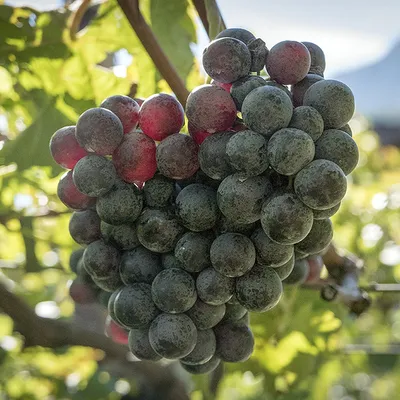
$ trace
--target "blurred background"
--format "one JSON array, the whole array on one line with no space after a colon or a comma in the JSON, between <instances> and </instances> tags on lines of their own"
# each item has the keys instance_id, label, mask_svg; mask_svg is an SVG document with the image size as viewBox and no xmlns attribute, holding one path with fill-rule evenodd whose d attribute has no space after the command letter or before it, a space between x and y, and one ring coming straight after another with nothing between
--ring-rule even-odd
<instances>
[{"instance_id":1,"label":"blurred background","mask_svg":"<svg viewBox=\"0 0 400 400\"><path fill-rule=\"evenodd\" d=\"M114 0L86 2L85 10L79 1L33 0L0 1L0 282L4 282L40 316L63 321L71 320L97 332L104 332L105 307L90 301L74 302L68 293L74 276L68 265L69 255L77 246L68 234L69 211L58 200L56 194L57 182L63 171L52 160L48 150L49 137L61 126L74 124L80 113L116 93L144 98L156 92L171 92ZM265 41L269 48L281 40L311 41L323 48L327 63L325 77L338 79L350 86L356 97L356 115L350 124L360 151L359 165L349 178L349 188L340 210L333 218L335 228L334 241L339 248L364 260L365 267L360 284L400 283L400 83L397 75L400 68L400 2L393 0L366 5L362 0L332 2L325 0L319 2L286 0L280 2L219 0L218 5L227 27L244 27ZM398 399L400 390L400 295L371 293L373 304L366 313L355 319L343 304L322 302L318 292L299 288L286 288L282 302L269 313L252 316L251 324L256 338L256 351L246 363L226 365L224 374L214 378L218 385L207 377L192 377L174 365L170 365L171 375L182 380L195 400L278 399L347 400ZM102 361L101 353L90 348L64 346L54 349L25 347L16 322L0 312L0 399L163 399L162 394L152 389L146 379L139 380L134 370L112 368ZM201 54L209 39L191 0L142 0L141 11L189 91L206 80L200 65Z\"/></svg>"}]
</instances>

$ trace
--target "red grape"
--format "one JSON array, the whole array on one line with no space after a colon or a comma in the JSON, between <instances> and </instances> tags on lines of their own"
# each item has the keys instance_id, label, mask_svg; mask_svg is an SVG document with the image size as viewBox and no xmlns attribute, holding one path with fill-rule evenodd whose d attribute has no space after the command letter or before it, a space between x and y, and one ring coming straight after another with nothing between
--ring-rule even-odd
<instances>
[{"instance_id":1,"label":"red grape","mask_svg":"<svg viewBox=\"0 0 400 400\"><path fill-rule=\"evenodd\" d=\"M108 337L109 337L116 343L122 344L124 345L128 344L128 332L123 328L116 324L111 318L107 318L105 326L106 333Z\"/></svg>"},{"instance_id":2,"label":"red grape","mask_svg":"<svg viewBox=\"0 0 400 400\"><path fill-rule=\"evenodd\" d=\"M306 259L309 267L308 277L307 275L306 282L312 282L317 280L321 277L320 276L323 266L323 261L321 256L311 256Z\"/></svg>"},{"instance_id":3,"label":"red grape","mask_svg":"<svg viewBox=\"0 0 400 400\"><path fill-rule=\"evenodd\" d=\"M68 171L67 173L62 176L58 184L57 193L60 200L68 207L72 209L79 210L85 209L95 204L96 202L96 198L87 196L79 191L75 185L73 181L72 175L72 171Z\"/></svg>"},{"instance_id":4,"label":"red grape","mask_svg":"<svg viewBox=\"0 0 400 400\"><path fill-rule=\"evenodd\" d=\"M282 41L271 48L271 49L267 57L266 65L267 71L271 78L272 79L281 84L295 84L304 78L310 69L311 59L310 53L305 45L299 42L293 41Z\"/></svg>"},{"instance_id":5,"label":"red grape","mask_svg":"<svg viewBox=\"0 0 400 400\"><path fill-rule=\"evenodd\" d=\"M159 144L157 148L157 165L160 172L166 177L179 180L191 177L199 168L198 155L198 147L193 139L188 135L176 133L170 136Z\"/></svg>"},{"instance_id":6,"label":"red grape","mask_svg":"<svg viewBox=\"0 0 400 400\"><path fill-rule=\"evenodd\" d=\"M134 98L134 99L138 104L140 108L141 106L145 100L146 99L140 98Z\"/></svg>"},{"instance_id":7,"label":"red grape","mask_svg":"<svg viewBox=\"0 0 400 400\"><path fill-rule=\"evenodd\" d=\"M188 126L188 130L190 135L196 143L197 145L201 145L201 143L209 136L213 134L206 131L198 131L189 121Z\"/></svg>"},{"instance_id":8,"label":"red grape","mask_svg":"<svg viewBox=\"0 0 400 400\"><path fill-rule=\"evenodd\" d=\"M207 84L198 87L191 92L187 100L186 111L188 119L192 127L198 131L206 131L210 133L225 131L231 128L235 121L237 112L235 103L228 92L217 86Z\"/></svg>"},{"instance_id":9,"label":"red grape","mask_svg":"<svg viewBox=\"0 0 400 400\"><path fill-rule=\"evenodd\" d=\"M157 169L156 158L156 147L155 143L152 139L140 132L132 132L124 136L121 144L115 151L113 155L113 162L119 176L123 180L130 183L136 183L140 188L144 181L145 182L153 177Z\"/></svg>"},{"instance_id":10,"label":"red grape","mask_svg":"<svg viewBox=\"0 0 400 400\"><path fill-rule=\"evenodd\" d=\"M50 151L55 162L61 166L68 169L72 169L80 159L87 155L87 151L80 146L75 136L75 126L65 126L55 132L51 138L50 143Z\"/></svg>"},{"instance_id":11,"label":"red grape","mask_svg":"<svg viewBox=\"0 0 400 400\"><path fill-rule=\"evenodd\" d=\"M116 95L109 97L102 102L100 106L109 110L113 112L120 120L123 126L124 134L128 133L133 130L137 126L139 118L139 111L140 107L138 103L130 97L121 95Z\"/></svg>"},{"instance_id":12,"label":"red grape","mask_svg":"<svg viewBox=\"0 0 400 400\"><path fill-rule=\"evenodd\" d=\"M230 93L231 87L232 87L232 83L222 83L212 79L211 84L212 85L220 87L229 93Z\"/></svg>"},{"instance_id":13,"label":"red grape","mask_svg":"<svg viewBox=\"0 0 400 400\"><path fill-rule=\"evenodd\" d=\"M77 277L71 284L69 288L69 294L73 301L78 304L88 304L92 303L96 301L96 297L94 292L92 288L83 282L81 278Z\"/></svg>"},{"instance_id":14,"label":"red grape","mask_svg":"<svg viewBox=\"0 0 400 400\"><path fill-rule=\"evenodd\" d=\"M161 141L171 134L178 133L184 124L184 110L181 104L172 96L164 93L160 93L151 96L145 100L140 109L140 118L139 120L140 126L144 134L157 141Z\"/></svg>"}]
</instances>

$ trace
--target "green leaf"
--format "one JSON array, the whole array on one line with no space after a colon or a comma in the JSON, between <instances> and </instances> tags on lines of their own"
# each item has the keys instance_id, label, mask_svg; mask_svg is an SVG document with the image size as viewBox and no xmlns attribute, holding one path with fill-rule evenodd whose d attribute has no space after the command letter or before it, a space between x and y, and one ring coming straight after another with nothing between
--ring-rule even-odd
<instances>
[{"instance_id":1,"label":"green leaf","mask_svg":"<svg viewBox=\"0 0 400 400\"><path fill-rule=\"evenodd\" d=\"M151 0L150 6L151 16L151 27L162 48L178 72L185 81L194 63L194 56L189 45L196 42L196 32L194 23L188 14L188 1L184 0L171 0L167 2L160 0Z\"/></svg>"},{"instance_id":2,"label":"green leaf","mask_svg":"<svg viewBox=\"0 0 400 400\"><path fill-rule=\"evenodd\" d=\"M75 123L65 115L60 109L62 103L62 99L49 96L43 91L39 91L35 93L36 101L39 111L35 117L32 124L19 134L15 140L8 141L0 152L0 163L5 164L16 163L19 170L27 169L34 165L39 166L51 166L53 175L60 173L61 169L53 160L48 149L50 138L54 132L63 126Z\"/></svg>"}]
</instances>

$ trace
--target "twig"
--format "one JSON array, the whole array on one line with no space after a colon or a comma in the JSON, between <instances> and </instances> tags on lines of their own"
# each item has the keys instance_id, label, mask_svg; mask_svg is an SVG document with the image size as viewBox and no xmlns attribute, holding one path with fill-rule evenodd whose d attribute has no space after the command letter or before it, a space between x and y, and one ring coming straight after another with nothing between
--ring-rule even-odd
<instances>
[{"instance_id":1,"label":"twig","mask_svg":"<svg viewBox=\"0 0 400 400\"><path fill-rule=\"evenodd\" d=\"M78 31L83 17L89 6L91 2L91 0L82 0L82 2L78 8L74 13L71 20L70 25L69 32L70 38L73 42L74 41L76 40L76 36Z\"/></svg>"},{"instance_id":2,"label":"twig","mask_svg":"<svg viewBox=\"0 0 400 400\"><path fill-rule=\"evenodd\" d=\"M113 364L118 365L122 362L129 375L138 374L147 384L157 388L160 392L165 394L165 399L174 400L179 399L190 400L184 389L183 383L173 376L171 372L166 368L151 362L128 362L127 357L128 351L126 346L115 343L104 335L82 328L75 324L62 321L39 317L34 312L24 301L7 288L4 284L0 282L0 309L12 318L18 331L25 337L24 347L39 346L53 349L65 346L81 346L94 348L102 350L106 355L105 364L109 366Z\"/></svg>"},{"instance_id":3,"label":"twig","mask_svg":"<svg viewBox=\"0 0 400 400\"><path fill-rule=\"evenodd\" d=\"M207 11L205 5L204 0L193 0L192 2L197 11L198 14L201 20L205 30L208 35L209 35L209 23L207 17Z\"/></svg>"},{"instance_id":4,"label":"twig","mask_svg":"<svg viewBox=\"0 0 400 400\"><path fill-rule=\"evenodd\" d=\"M184 107L189 93L184 83L160 46L153 32L146 22L139 8L139 0L118 0L118 3L136 34L159 71L179 100Z\"/></svg>"}]
</instances>

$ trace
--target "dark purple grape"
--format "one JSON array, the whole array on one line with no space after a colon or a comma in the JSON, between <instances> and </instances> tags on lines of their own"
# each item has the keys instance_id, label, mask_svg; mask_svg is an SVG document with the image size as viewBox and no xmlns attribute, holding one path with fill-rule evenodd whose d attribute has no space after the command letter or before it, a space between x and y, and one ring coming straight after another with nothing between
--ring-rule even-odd
<instances>
[{"instance_id":1,"label":"dark purple grape","mask_svg":"<svg viewBox=\"0 0 400 400\"><path fill-rule=\"evenodd\" d=\"M174 192L174 181L160 174L156 174L153 178L147 181L143 189L144 194L145 202L148 207L152 207L159 208L165 207L169 204Z\"/></svg>"},{"instance_id":2,"label":"dark purple grape","mask_svg":"<svg viewBox=\"0 0 400 400\"><path fill-rule=\"evenodd\" d=\"M155 278L152 284L152 295L154 303L164 312L175 314L186 312L195 304L197 298L195 281L189 273L181 269L170 268L161 271Z\"/></svg>"},{"instance_id":3,"label":"dark purple grape","mask_svg":"<svg viewBox=\"0 0 400 400\"><path fill-rule=\"evenodd\" d=\"M162 265L163 269L176 268L183 268L183 266L181 262L176 258L173 252L169 253L166 253L162 254L161 259L162 257Z\"/></svg>"},{"instance_id":4,"label":"dark purple grape","mask_svg":"<svg viewBox=\"0 0 400 400\"><path fill-rule=\"evenodd\" d=\"M294 266L289 276L284 279L283 278L283 283L286 284L300 284L304 283L309 273L309 267L308 263L305 259L295 260Z\"/></svg>"},{"instance_id":5,"label":"dark purple grape","mask_svg":"<svg viewBox=\"0 0 400 400\"><path fill-rule=\"evenodd\" d=\"M131 250L139 246L140 243L137 237L136 228L134 225L126 225L128 224L114 226L103 221L101 221L101 233L105 241L109 242L111 244L121 250Z\"/></svg>"},{"instance_id":6,"label":"dark purple grape","mask_svg":"<svg viewBox=\"0 0 400 400\"><path fill-rule=\"evenodd\" d=\"M281 298L283 290L281 281L278 275L273 269L258 265L255 265L248 273L236 279L236 285L235 289L238 300L243 307L250 311L257 312L264 312L269 310L276 306Z\"/></svg>"},{"instance_id":7,"label":"dark purple grape","mask_svg":"<svg viewBox=\"0 0 400 400\"><path fill-rule=\"evenodd\" d=\"M183 189L178 195L176 199L176 212L182 223L185 227L193 231L198 232L208 230L214 227L218 219L219 213L218 209L216 192L212 189L205 185L199 184L191 184Z\"/></svg>"},{"instance_id":8,"label":"dark purple grape","mask_svg":"<svg viewBox=\"0 0 400 400\"><path fill-rule=\"evenodd\" d=\"M309 254L313 254L317 253L321 251L328 246L332 239L333 235L333 230L331 221L328 219L324 219L320 220L314 220L313 225L308 235L300 242L295 245L295 250L304 253Z\"/></svg>"},{"instance_id":9,"label":"dark purple grape","mask_svg":"<svg viewBox=\"0 0 400 400\"><path fill-rule=\"evenodd\" d=\"M347 190L347 180L341 168L331 161L327 160L314 160L297 174L294 181L294 190L301 201L309 207L318 210L322 210L332 208L342 200Z\"/></svg>"},{"instance_id":10,"label":"dark purple grape","mask_svg":"<svg viewBox=\"0 0 400 400\"><path fill-rule=\"evenodd\" d=\"M84 112L79 118L76 125L76 137L79 144L89 152L94 152L101 155L111 155L121 142L123 138L123 127L121 121L114 113L107 109L103 108L91 108Z\"/></svg>"},{"instance_id":11,"label":"dark purple grape","mask_svg":"<svg viewBox=\"0 0 400 400\"><path fill-rule=\"evenodd\" d=\"M181 361L188 365L196 365L203 364L209 361L213 356L216 350L216 340L215 335L212 329L208 329L206 330L198 331L196 344L194 348L191 353L186 356L181 358Z\"/></svg>"},{"instance_id":12,"label":"dark purple grape","mask_svg":"<svg viewBox=\"0 0 400 400\"><path fill-rule=\"evenodd\" d=\"M196 283L197 293L200 299L204 302L211 305L220 305L226 303L232 296L234 292L234 279L225 276L219 273L213 268L207 268L200 272L197 278Z\"/></svg>"},{"instance_id":13,"label":"dark purple grape","mask_svg":"<svg viewBox=\"0 0 400 400\"><path fill-rule=\"evenodd\" d=\"M83 211L78 211L73 213L70 220L69 225L69 232L72 238L78 243L82 245L91 243L101 238L100 219L95 211L91 210L87 210Z\"/></svg>"},{"instance_id":14,"label":"dark purple grape","mask_svg":"<svg viewBox=\"0 0 400 400\"><path fill-rule=\"evenodd\" d=\"M184 357L191 353L195 347L197 340L197 330L194 324L188 316L184 314L169 314L163 313L156 317L150 326L149 333L149 339L151 347L162 357L169 359L176 359Z\"/></svg>"},{"instance_id":15,"label":"dark purple grape","mask_svg":"<svg viewBox=\"0 0 400 400\"><path fill-rule=\"evenodd\" d=\"M141 246L139 246L132 250L124 252L121 258L120 267L120 273L122 281L127 285L134 283L145 283L152 284L153 280L162 269L160 256Z\"/></svg>"},{"instance_id":16,"label":"dark purple grape","mask_svg":"<svg viewBox=\"0 0 400 400\"><path fill-rule=\"evenodd\" d=\"M229 28L220 32L215 38L216 39L227 37L233 38L241 41L247 45L253 40L255 39L255 36L249 31L245 29L241 28Z\"/></svg>"},{"instance_id":17,"label":"dark purple grape","mask_svg":"<svg viewBox=\"0 0 400 400\"><path fill-rule=\"evenodd\" d=\"M251 67L250 72L260 72L264 68L269 51L265 43L261 38L257 38L252 40L248 44L248 48L250 52L251 56Z\"/></svg>"},{"instance_id":18,"label":"dark purple grape","mask_svg":"<svg viewBox=\"0 0 400 400\"><path fill-rule=\"evenodd\" d=\"M247 237L241 234L235 233L226 233L217 237L213 242L210 251L211 262L216 271L228 277L237 277L243 275L253 267L256 258L256 254L254 246L251 240Z\"/></svg>"},{"instance_id":19,"label":"dark purple grape","mask_svg":"<svg viewBox=\"0 0 400 400\"><path fill-rule=\"evenodd\" d=\"M242 317L243 318L247 311L241 304L231 304L227 303L226 305L226 309L225 314L222 320L222 321L231 322L239 321Z\"/></svg>"},{"instance_id":20,"label":"dark purple grape","mask_svg":"<svg viewBox=\"0 0 400 400\"><path fill-rule=\"evenodd\" d=\"M278 275L281 280L283 280L287 278L291 273L294 267L295 261L295 257L293 254L292 257L284 264L274 268L274 270Z\"/></svg>"},{"instance_id":21,"label":"dark purple grape","mask_svg":"<svg viewBox=\"0 0 400 400\"><path fill-rule=\"evenodd\" d=\"M235 103L239 112L241 110L243 102L246 97L251 91L255 89L266 85L265 79L260 76L251 76L251 75L242 78L232 83L232 86L230 90L230 93Z\"/></svg>"},{"instance_id":22,"label":"dark purple grape","mask_svg":"<svg viewBox=\"0 0 400 400\"><path fill-rule=\"evenodd\" d=\"M228 83L236 81L240 78L249 74L251 67L251 55L249 50L243 42L237 39L225 37L213 41L204 49L202 59L203 66L208 75L219 82Z\"/></svg>"},{"instance_id":23,"label":"dark purple grape","mask_svg":"<svg viewBox=\"0 0 400 400\"><path fill-rule=\"evenodd\" d=\"M339 128L349 122L354 113L355 107L354 97L350 88L343 83L336 80L322 80L312 85L307 91L304 96L304 105L314 107L321 115L324 121L325 129L334 128Z\"/></svg>"},{"instance_id":24,"label":"dark purple grape","mask_svg":"<svg viewBox=\"0 0 400 400\"><path fill-rule=\"evenodd\" d=\"M310 87L315 83L324 79L320 76L316 74L307 74L306 77L296 84L291 86L291 89L293 104L296 108L303 105L304 96L309 87Z\"/></svg>"},{"instance_id":25,"label":"dark purple grape","mask_svg":"<svg viewBox=\"0 0 400 400\"><path fill-rule=\"evenodd\" d=\"M338 204L330 208L323 210L313 210L314 221L315 220L319 220L329 218L335 214L339 210L341 203L339 202Z\"/></svg>"},{"instance_id":26,"label":"dark purple grape","mask_svg":"<svg viewBox=\"0 0 400 400\"><path fill-rule=\"evenodd\" d=\"M222 319L225 313L226 308L226 304L213 305L205 303L198 298L192 308L185 313L192 319L198 330L203 330L212 328L218 324Z\"/></svg>"},{"instance_id":27,"label":"dark purple grape","mask_svg":"<svg viewBox=\"0 0 400 400\"><path fill-rule=\"evenodd\" d=\"M190 136L183 134L177 133L171 135L165 139L158 145L156 153L157 166L160 172L166 177L177 180L186 179L195 174L199 167L198 156L198 146Z\"/></svg>"},{"instance_id":28,"label":"dark purple grape","mask_svg":"<svg viewBox=\"0 0 400 400\"><path fill-rule=\"evenodd\" d=\"M131 329L129 333L128 340L129 349L135 357L141 360L155 361L159 361L161 358L161 356L157 354L151 346L149 340L149 328L143 328L141 329Z\"/></svg>"},{"instance_id":29,"label":"dark purple grape","mask_svg":"<svg viewBox=\"0 0 400 400\"><path fill-rule=\"evenodd\" d=\"M180 362L181 365L183 369L184 369L191 374L205 374L209 373L213 371L217 368L221 361L221 359L214 355L209 361L203 364L193 365L189 365L182 362Z\"/></svg>"},{"instance_id":30,"label":"dark purple grape","mask_svg":"<svg viewBox=\"0 0 400 400\"><path fill-rule=\"evenodd\" d=\"M316 109L306 106L299 106L293 110L293 115L289 125L290 128L295 128L305 132L310 135L314 142L321 136L324 128L324 122L321 116Z\"/></svg>"},{"instance_id":31,"label":"dark purple grape","mask_svg":"<svg viewBox=\"0 0 400 400\"><path fill-rule=\"evenodd\" d=\"M311 58L311 63L309 73L316 74L322 76L323 76L325 69L326 66L325 57L323 50L317 45L311 42L302 42L307 48L309 50Z\"/></svg>"},{"instance_id":32,"label":"dark purple grape","mask_svg":"<svg viewBox=\"0 0 400 400\"><path fill-rule=\"evenodd\" d=\"M70 256L69 261L69 266L72 272L74 272L76 275L77 273L77 269L78 263L81 259L83 255L85 249L84 248L80 248L78 249L73 251Z\"/></svg>"},{"instance_id":33,"label":"dark purple grape","mask_svg":"<svg viewBox=\"0 0 400 400\"><path fill-rule=\"evenodd\" d=\"M103 195L109 191L116 182L117 176L115 168L111 161L104 157L94 154L89 154L78 161L73 171L73 181L79 191L88 196L95 197Z\"/></svg>"}]
</instances>

